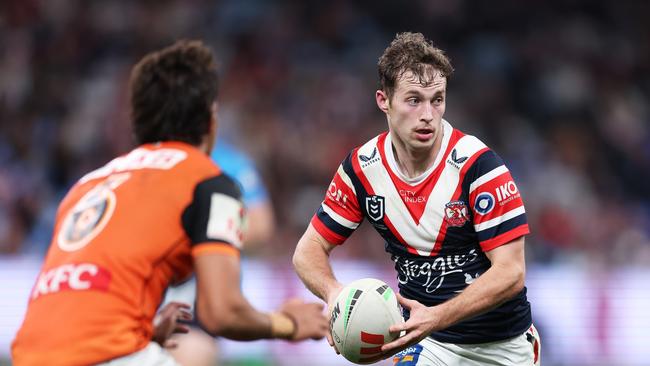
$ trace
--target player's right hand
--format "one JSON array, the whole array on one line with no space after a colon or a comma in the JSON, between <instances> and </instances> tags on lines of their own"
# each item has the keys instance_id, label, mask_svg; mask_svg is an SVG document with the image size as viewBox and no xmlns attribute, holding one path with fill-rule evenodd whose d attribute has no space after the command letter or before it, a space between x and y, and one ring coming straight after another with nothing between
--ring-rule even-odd
<instances>
[{"instance_id":1,"label":"player's right hand","mask_svg":"<svg viewBox=\"0 0 650 366\"><path fill-rule=\"evenodd\" d=\"M329 332L329 327L328 320L323 313L323 305L320 303L307 303L299 299L289 299L279 309L280 312L290 317L295 322L296 328L291 340L298 341L309 339L319 340L326 336Z\"/></svg>"},{"instance_id":2,"label":"player's right hand","mask_svg":"<svg viewBox=\"0 0 650 366\"><path fill-rule=\"evenodd\" d=\"M174 340L169 339L173 333L188 333L190 328L186 325L179 322L180 321L188 321L192 320L193 316L189 310L191 307L189 304L173 301L166 304L156 315L153 321L154 329L152 340L158 343L165 348L175 348L177 345Z\"/></svg>"},{"instance_id":3,"label":"player's right hand","mask_svg":"<svg viewBox=\"0 0 650 366\"><path fill-rule=\"evenodd\" d=\"M337 288L331 291L328 300L328 308L327 312L328 324L327 339L330 346L334 348L336 354L340 354L339 350L335 346L331 333L331 329L329 329L329 324L331 321L332 311L335 305L336 300L339 294L343 288L343 286L339 284Z\"/></svg>"}]
</instances>

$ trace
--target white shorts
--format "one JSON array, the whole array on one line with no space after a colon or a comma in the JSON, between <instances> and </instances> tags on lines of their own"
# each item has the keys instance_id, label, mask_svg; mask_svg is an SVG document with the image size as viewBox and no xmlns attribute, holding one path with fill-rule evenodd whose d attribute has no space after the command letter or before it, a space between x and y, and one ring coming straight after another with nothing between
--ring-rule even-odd
<instances>
[{"instance_id":1,"label":"white shorts","mask_svg":"<svg viewBox=\"0 0 650 366\"><path fill-rule=\"evenodd\" d=\"M394 356L394 366L478 366L489 365L512 366L541 366L540 349L541 345L539 336L534 326L531 326L529 330L521 335L507 340L480 344L457 344L440 342L428 337L423 340L418 344L410 347Z\"/></svg>"},{"instance_id":2,"label":"white shorts","mask_svg":"<svg viewBox=\"0 0 650 366\"><path fill-rule=\"evenodd\" d=\"M141 350L131 354L117 358L99 364L96 366L180 366L171 355L156 343L151 341L148 346Z\"/></svg>"}]
</instances>

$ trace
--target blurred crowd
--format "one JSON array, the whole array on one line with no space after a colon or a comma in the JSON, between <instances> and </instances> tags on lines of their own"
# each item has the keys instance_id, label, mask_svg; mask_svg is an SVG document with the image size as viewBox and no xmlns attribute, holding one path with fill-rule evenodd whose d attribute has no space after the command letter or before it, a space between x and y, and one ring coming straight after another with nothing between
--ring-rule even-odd
<instances>
[{"instance_id":1,"label":"blurred crowd","mask_svg":"<svg viewBox=\"0 0 650 366\"><path fill-rule=\"evenodd\" d=\"M130 131L127 87L131 65L146 53L181 38L200 38L213 47L221 64L220 134L253 156L271 193L278 223L274 240L256 249L260 256L288 256L317 207L336 168L348 151L386 129L385 118L375 106L374 93L377 86L376 60L398 31L421 31L449 54L457 71L449 82L446 119L465 132L478 136L502 156L511 169L524 198L533 234L528 239L528 258L535 263L572 261L585 266L650 265L650 6L648 1L473 1L467 0L359 1L171 0L157 1L5 0L0 7L0 254L43 254L49 243L57 202L81 175L134 147ZM368 225L362 225L363 234L355 235L342 254L356 259L383 256L383 245Z\"/></svg>"}]
</instances>

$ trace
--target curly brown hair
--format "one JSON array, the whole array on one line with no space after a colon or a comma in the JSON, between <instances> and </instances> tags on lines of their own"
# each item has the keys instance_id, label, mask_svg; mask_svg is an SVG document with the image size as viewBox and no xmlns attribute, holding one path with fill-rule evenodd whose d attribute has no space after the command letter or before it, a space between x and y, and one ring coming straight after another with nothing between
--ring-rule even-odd
<instances>
[{"instance_id":1,"label":"curly brown hair","mask_svg":"<svg viewBox=\"0 0 650 366\"><path fill-rule=\"evenodd\" d=\"M218 84L217 67L211 50L200 41L181 40L166 48L148 54L133 67L130 80L131 116L133 133L138 144L162 141L181 141L198 146L210 130L212 105L218 95Z\"/></svg>"},{"instance_id":2,"label":"curly brown hair","mask_svg":"<svg viewBox=\"0 0 650 366\"><path fill-rule=\"evenodd\" d=\"M442 73L442 75L448 79L452 74L454 70L449 59L441 49L434 47L431 41L426 39L422 33L416 33L407 32L403 33L398 33L395 38L385 50L378 62L379 84L379 88L387 93L388 97L392 98L397 81L405 72L411 71L422 85L427 85L432 81L435 75L435 69Z\"/></svg>"}]
</instances>

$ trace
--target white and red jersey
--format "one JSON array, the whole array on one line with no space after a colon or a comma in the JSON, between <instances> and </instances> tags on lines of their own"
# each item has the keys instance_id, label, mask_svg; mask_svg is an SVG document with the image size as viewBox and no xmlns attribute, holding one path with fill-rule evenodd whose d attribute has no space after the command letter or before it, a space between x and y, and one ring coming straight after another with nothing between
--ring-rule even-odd
<instances>
[{"instance_id":1,"label":"white and red jersey","mask_svg":"<svg viewBox=\"0 0 650 366\"><path fill-rule=\"evenodd\" d=\"M440 151L431 168L420 176L413 179L404 176L398 168L393 152L390 134L386 132L353 150L340 165L328 189L325 199L311 222L317 231L330 242L341 245L365 217L385 240L385 247L394 260L401 292L405 297L415 299L429 306L438 304L456 295L490 267L490 262L484 253L529 233L523 201L511 174L500 158L476 137L464 134L443 120L443 139ZM457 343L480 343L504 339L522 334L531 324L530 307L527 301L524 288L518 296L493 310L431 335L438 340Z\"/></svg>"}]
</instances>

